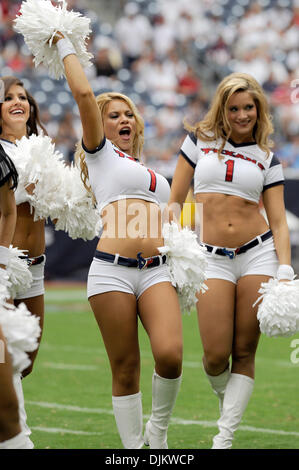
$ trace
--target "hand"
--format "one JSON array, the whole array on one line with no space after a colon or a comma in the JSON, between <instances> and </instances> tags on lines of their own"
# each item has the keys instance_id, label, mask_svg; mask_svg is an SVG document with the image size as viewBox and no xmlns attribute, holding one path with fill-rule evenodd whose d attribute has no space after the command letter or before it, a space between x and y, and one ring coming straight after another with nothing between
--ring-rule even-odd
<instances>
[{"instance_id":1,"label":"hand","mask_svg":"<svg viewBox=\"0 0 299 470\"><path fill-rule=\"evenodd\" d=\"M61 32L57 31L55 34L55 36L53 38L52 44L56 44L59 40L64 38L64 36Z\"/></svg>"},{"instance_id":2,"label":"hand","mask_svg":"<svg viewBox=\"0 0 299 470\"><path fill-rule=\"evenodd\" d=\"M177 210L176 211L169 207L171 206L167 205L164 209L162 215L162 223L169 223L173 222L180 226L180 221L179 223L180 217L180 208L176 207Z\"/></svg>"}]
</instances>

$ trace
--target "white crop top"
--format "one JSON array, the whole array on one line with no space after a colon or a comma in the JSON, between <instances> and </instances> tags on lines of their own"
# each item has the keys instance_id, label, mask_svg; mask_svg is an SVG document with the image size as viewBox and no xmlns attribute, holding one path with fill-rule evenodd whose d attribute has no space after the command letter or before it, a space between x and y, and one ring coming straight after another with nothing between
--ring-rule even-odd
<instances>
[{"instance_id":1,"label":"white crop top","mask_svg":"<svg viewBox=\"0 0 299 470\"><path fill-rule=\"evenodd\" d=\"M236 144L230 139L227 141L222 152L224 158L219 161L217 150L220 146L219 142L213 141L210 142L197 139L192 132L185 139L181 148L181 154L190 164L195 169L194 176L194 194L199 193L208 193L212 192L238 196L251 201L258 203L262 192L275 185L284 184L284 179L282 166L277 158L270 152L268 159L265 152L261 150L257 144L253 143Z\"/></svg>"},{"instance_id":2,"label":"white crop top","mask_svg":"<svg viewBox=\"0 0 299 470\"><path fill-rule=\"evenodd\" d=\"M117 200L130 198L146 200L158 204L167 203L170 193L170 187L168 182L165 177L147 168L136 159L121 151L108 139L104 138L103 142L93 151L88 151L82 141L82 146L85 153L89 176L89 181L97 202L100 213L106 205Z\"/></svg>"}]
</instances>

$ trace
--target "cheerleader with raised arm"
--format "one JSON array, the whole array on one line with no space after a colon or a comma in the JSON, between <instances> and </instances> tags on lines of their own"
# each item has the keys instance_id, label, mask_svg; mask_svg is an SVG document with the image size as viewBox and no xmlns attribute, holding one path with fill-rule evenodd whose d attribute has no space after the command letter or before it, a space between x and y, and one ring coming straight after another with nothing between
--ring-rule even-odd
<instances>
[{"instance_id":1,"label":"cheerleader with raised arm","mask_svg":"<svg viewBox=\"0 0 299 470\"><path fill-rule=\"evenodd\" d=\"M139 449L146 443L152 449L168 449L167 433L170 420L182 379L182 326L180 305L166 254L170 246L161 253L165 240L162 228L162 209L171 193L167 179L141 164L144 135L144 123L136 107L130 98L120 93L108 92L95 97L84 70L89 58L84 49L84 43L89 31L86 19L75 12L67 12L65 2L56 8L49 1L43 2L49 18L45 25L44 14L37 2L31 0L22 4L21 15L17 20L17 30L22 33L28 46L35 56L36 63L43 62L57 79L64 74L79 109L83 131L83 138L77 149L84 183L95 199L103 219L103 229L88 275L87 294L104 341L112 372L112 404L117 427L124 448ZM138 335L138 320L143 324L150 341L155 367L152 379L152 412L143 432L142 397L140 387L140 353ZM36 31L36 25L43 20L43 28Z\"/></svg>"}]
</instances>

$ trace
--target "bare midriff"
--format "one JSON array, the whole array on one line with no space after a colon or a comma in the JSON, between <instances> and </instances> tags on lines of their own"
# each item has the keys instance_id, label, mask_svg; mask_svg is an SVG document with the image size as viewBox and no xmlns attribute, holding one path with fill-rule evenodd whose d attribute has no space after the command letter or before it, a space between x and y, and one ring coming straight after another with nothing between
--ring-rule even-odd
<instances>
[{"instance_id":1,"label":"bare midriff","mask_svg":"<svg viewBox=\"0 0 299 470\"><path fill-rule=\"evenodd\" d=\"M44 253L45 249L45 237L44 220L34 221L34 216L30 208L29 203L25 202L17 206L17 219L15 232L13 240L13 246L17 247L21 250L28 250L27 254L31 257L39 256Z\"/></svg>"},{"instance_id":2,"label":"bare midriff","mask_svg":"<svg viewBox=\"0 0 299 470\"><path fill-rule=\"evenodd\" d=\"M240 197L217 193L200 193L195 196L196 202L202 204L202 214L201 241L208 244L230 248L235 248L241 246L262 233L266 232L270 228L260 210L259 204Z\"/></svg>"},{"instance_id":3,"label":"bare midriff","mask_svg":"<svg viewBox=\"0 0 299 470\"><path fill-rule=\"evenodd\" d=\"M134 199L130 198L110 203L102 210L103 231L97 246L98 250L113 254L117 253L122 256L135 258L140 251L143 257L149 257L160 254L158 248L164 245L161 227L161 211L159 206L155 203L139 199Z\"/></svg>"}]
</instances>

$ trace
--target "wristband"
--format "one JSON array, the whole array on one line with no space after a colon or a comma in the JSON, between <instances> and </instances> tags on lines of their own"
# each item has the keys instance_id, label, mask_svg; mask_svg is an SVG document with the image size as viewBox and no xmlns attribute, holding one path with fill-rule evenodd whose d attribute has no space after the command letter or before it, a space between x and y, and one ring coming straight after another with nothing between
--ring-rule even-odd
<instances>
[{"instance_id":1,"label":"wristband","mask_svg":"<svg viewBox=\"0 0 299 470\"><path fill-rule=\"evenodd\" d=\"M4 246L0 246L0 264L3 265L7 266L8 263L10 258L10 252L9 248L8 248Z\"/></svg>"},{"instance_id":2,"label":"wristband","mask_svg":"<svg viewBox=\"0 0 299 470\"><path fill-rule=\"evenodd\" d=\"M67 56L71 54L75 54L76 56L76 52L73 45L69 39L67 38L62 38L56 43L59 56L62 62L66 56Z\"/></svg>"},{"instance_id":3,"label":"wristband","mask_svg":"<svg viewBox=\"0 0 299 470\"><path fill-rule=\"evenodd\" d=\"M294 279L294 271L291 265L280 265L277 271L277 279L279 280L283 279L292 280Z\"/></svg>"}]
</instances>

